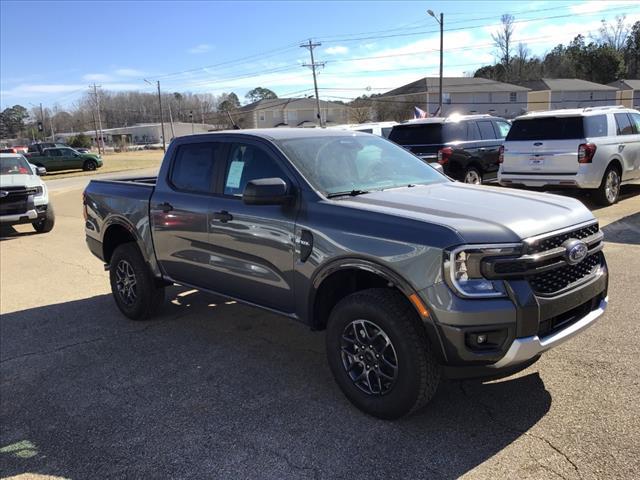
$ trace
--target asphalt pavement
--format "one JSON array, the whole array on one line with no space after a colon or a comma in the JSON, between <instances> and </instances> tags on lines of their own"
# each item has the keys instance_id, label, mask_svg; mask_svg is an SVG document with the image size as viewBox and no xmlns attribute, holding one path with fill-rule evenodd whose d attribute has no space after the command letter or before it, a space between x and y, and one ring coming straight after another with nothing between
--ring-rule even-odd
<instances>
[{"instance_id":1,"label":"asphalt pavement","mask_svg":"<svg viewBox=\"0 0 640 480\"><path fill-rule=\"evenodd\" d=\"M85 247L81 209L81 190L88 179L78 177L48 183L58 218L53 232L37 236L28 225L3 232L0 248L0 477L39 478L150 478L299 479L540 478L590 479L636 478L640 469L640 313L640 186L630 186L617 206L594 210L606 234L605 251L611 272L609 312L594 326L568 343L545 354L539 362L516 376L494 382L446 381L426 409L401 421L387 422L365 416L345 399L331 377L324 354L324 334L264 311L184 288L170 287L161 316L146 322L130 322L118 312L110 296L107 273Z\"/></svg>"}]
</instances>

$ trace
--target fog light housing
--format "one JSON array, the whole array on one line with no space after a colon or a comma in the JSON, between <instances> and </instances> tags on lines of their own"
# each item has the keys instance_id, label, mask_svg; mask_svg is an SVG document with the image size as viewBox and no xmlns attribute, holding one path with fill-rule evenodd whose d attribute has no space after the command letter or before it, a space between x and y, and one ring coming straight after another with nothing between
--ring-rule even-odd
<instances>
[{"instance_id":1,"label":"fog light housing","mask_svg":"<svg viewBox=\"0 0 640 480\"><path fill-rule=\"evenodd\" d=\"M500 329L467 332L465 336L465 342L468 348L473 351L492 350L501 348L508 336L508 328Z\"/></svg>"}]
</instances>

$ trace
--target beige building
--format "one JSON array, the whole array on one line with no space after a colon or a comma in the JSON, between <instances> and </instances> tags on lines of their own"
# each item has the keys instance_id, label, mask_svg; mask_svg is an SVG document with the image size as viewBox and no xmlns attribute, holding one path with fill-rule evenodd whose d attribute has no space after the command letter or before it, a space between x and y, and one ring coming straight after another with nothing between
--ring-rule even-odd
<instances>
[{"instance_id":1,"label":"beige building","mask_svg":"<svg viewBox=\"0 0 640 480\"><path fill-rule=\"evenodd\" d=\"M483 78L469 77L443 77L443 111L440 115L449 115L453 113L466 114L491 114L506 117L513 117L526 112L528 88ZM428 112L430 116L436 113L439 103L440 93L438 77L426 77L383 94L374 100L381 102L388 102L397 108L404 110L412 116L414 106Z\"/></svg>"},{"instance_id":2,"label":"beige building","mask_svg":"<svg viewBox=\"0 0 640 480\"><path fill-rule=\"evenodd\" d=\"M317 125L317 104L314 98L280 98L278 99L263 100L241 107L236 113L230 113L240 128L269 128L285 126L292 127L312 127ZM323 123L327 125L348 124L349 116L349 106L320 100L320 106Z\"/></svg>"},{"instance_id":3,"label":"beige building","mask_svg":"<svg viewBox=\"0 0 640 480\"><path fill-rule=\"evenodd\" d=\"M539 111L559 109L577 108L612 105L616 104L616 88L609 86L578 79L552 79L544 78L539 80L521 83L522 85L529 88L528 99L528 111Z\"/></svg>"},{"instance_id":4,"label":"beige building","mask_svg":"<svg viewBox=\"0 0 640 480\"><path fill-rule=\"evenodd\" d=\"M616 96L617 103L629 108L633 108L640 109L640 79L623 79L607 84L610 86L618 89Z\"/></svg>"}]
</instances>

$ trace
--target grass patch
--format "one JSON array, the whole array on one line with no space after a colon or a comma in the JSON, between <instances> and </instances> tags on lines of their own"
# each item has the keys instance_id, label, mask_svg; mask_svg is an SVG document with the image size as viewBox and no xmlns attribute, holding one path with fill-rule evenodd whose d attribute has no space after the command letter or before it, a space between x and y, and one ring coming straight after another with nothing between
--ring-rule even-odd
<instances>
[{"instance_id":1,"label":"grass patch","mask_svg":"<svg viewBox=\"0 0 640 480\"><path fill-rule=\"evenodd\" d=\"M103 163L102 167L93 172L87 172L80 170L74 170L50 172L44 177L42 177L45 181L78 176L88 176L103 173L107 173L139 169L159 167L162 161L164 154L161 150L146 150L140 151L114 153L107 153L102 156Z\"/></svg>"}]
</instances>

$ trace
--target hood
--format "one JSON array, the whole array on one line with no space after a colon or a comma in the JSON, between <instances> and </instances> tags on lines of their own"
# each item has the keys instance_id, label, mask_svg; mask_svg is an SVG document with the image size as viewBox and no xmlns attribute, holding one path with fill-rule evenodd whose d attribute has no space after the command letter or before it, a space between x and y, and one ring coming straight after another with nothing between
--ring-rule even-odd
<instances>
[{"instance_id":1,"label":"hood","mask_svg":"<svg viewBox=\"0 0 640 480\"><path fill-rule=\"evenodd\" d=\"M466 243L501 243L518 242L529 237L549 232L595 219L593 215L582 203L575 199L551 194L531 192L498 187L478 186L455 182L446 182L438 184L376 192L355 197L348 197L336 201L354 208L372 210L391 215L402 216L449 227L460 235Z\"/></svg>"},{"instance_id":2,"label":"hood","mask_svg":"<svg viewBox=\"0 0 640 480\"><path fill-rule=\"evenodd\" d=\"M22 186L29 187L40 186L42 183L39 177L35 175L17 174L8 174L6 175L0 175L0 187L17 187Z\"/></svg>"}]
</instances>

